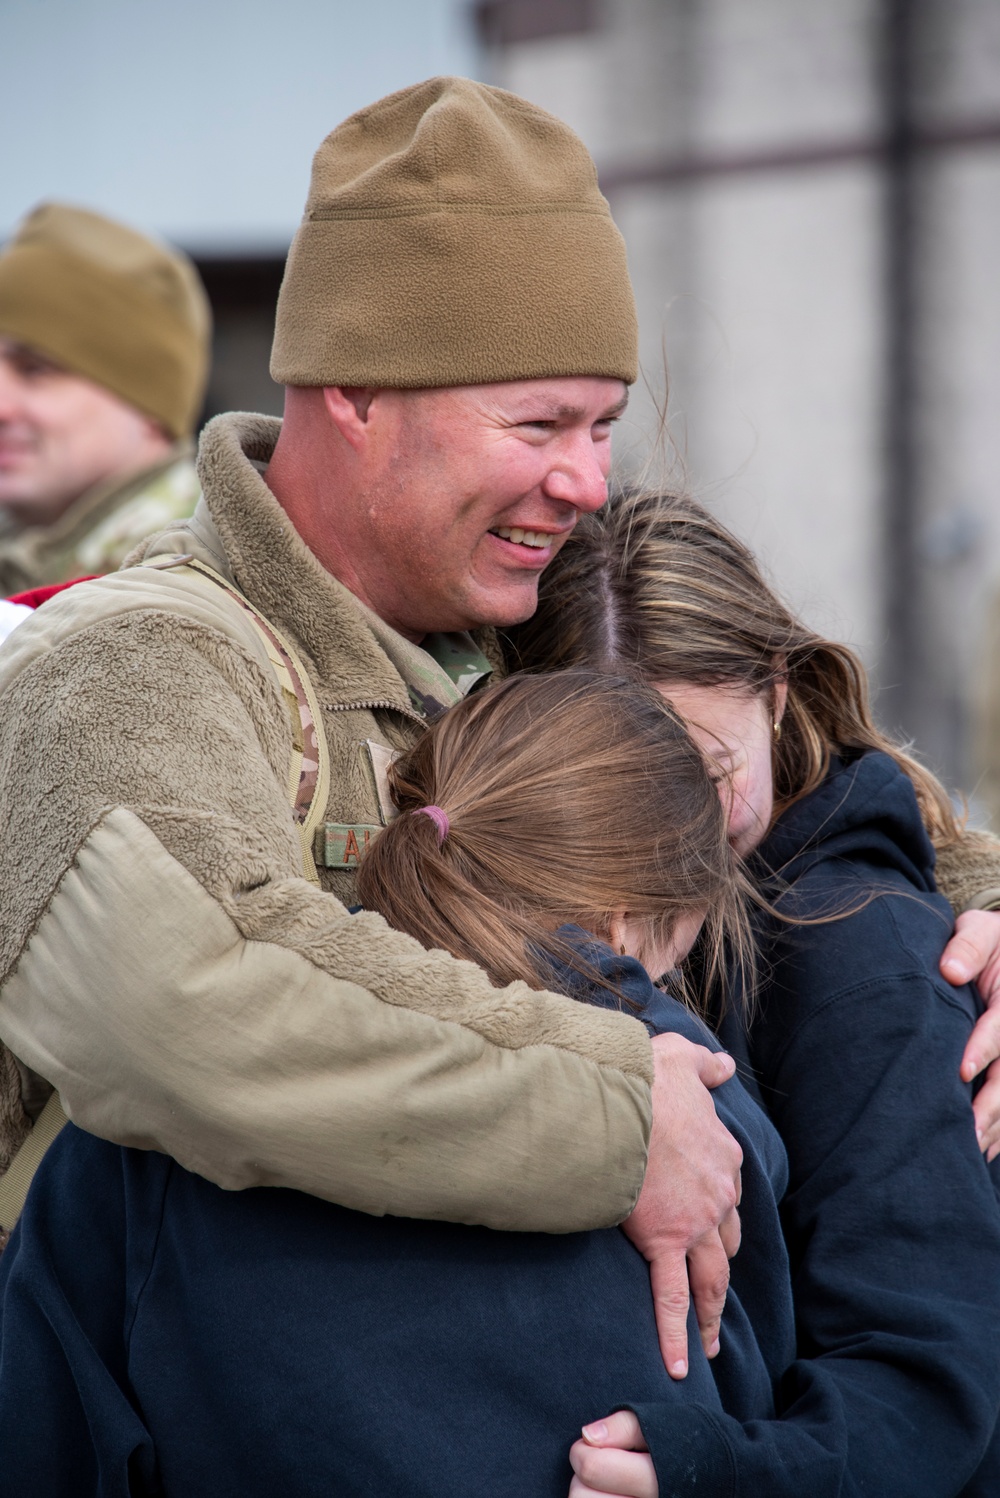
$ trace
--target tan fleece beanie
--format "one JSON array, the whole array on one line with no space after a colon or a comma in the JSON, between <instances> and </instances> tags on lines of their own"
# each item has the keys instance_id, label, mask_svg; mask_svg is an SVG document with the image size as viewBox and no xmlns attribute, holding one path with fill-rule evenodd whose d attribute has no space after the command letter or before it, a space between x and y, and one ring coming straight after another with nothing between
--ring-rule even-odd
<instances>
[{"instance_id":1,"label":"tan fleece beanie","mask_svg":"<svg viewBox=\"0 0 1000 1498\"><path fill-rule=\"evenodd\" d=\"M199 277L187 257L95 212L48 202L33 210L0 256L0 336L29 345L69 371L100 384L157 421L175 438L191 433L200 408L208 375L211 320L208 301Z\"/></svg>"},{"instance_id":2,"label":"tan fleece beanie","mask_svg":"<svg viewBox=\"0 0 1000 1498\"><path fill-rule=\"evenodd\" d=\"M326 138L315 155L305 216L292 245L279 298L271 372L277 382L296 385L446 386L556 376L593 375L636 380L637 328L624 244L598 186L594 164L580 139L558 119L515 95L465 79L443 77L398 92L353 115Z\"/></svg>"}]
</instances>

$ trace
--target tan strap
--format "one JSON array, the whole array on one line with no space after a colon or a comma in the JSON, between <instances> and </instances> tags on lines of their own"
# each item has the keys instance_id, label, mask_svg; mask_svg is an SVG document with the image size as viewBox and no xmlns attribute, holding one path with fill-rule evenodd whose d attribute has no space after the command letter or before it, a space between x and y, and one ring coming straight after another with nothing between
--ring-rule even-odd
<instances>
[{"instance_id":1,"label":"tan strap","mask_svg":"<svg viewBox=\"0 0 1000 1498\"><path fill-rule=\"evenodd\" d=\"M7 1171L0 1180L0 1233L6 1234L13 1230L24 1204L33 1177L46 1151L67 1120L58 1093L53 1092L36 1120L30 1133L15 1155Z\"/></svg>"},{"instance_id":2,"label":"tan strap","mask_svg":"<svg viewBox=\"0 0 1000 1498\"><path fill-rule=\"evenodd\" d=\"M307 671L288 640L274 624L256 608L235 584L190 554L153 558L143 565L160 570L184 569L201 573L227 592L248 616L261 639L282 692L292 731L292 748L289 767L288 795L300 836L304 876L312 883L319 885L319 877L313 849L316 832L323 818L328 799L330 776L329 752L323 728L319 703Z\"/></svg>"}]
</instances>

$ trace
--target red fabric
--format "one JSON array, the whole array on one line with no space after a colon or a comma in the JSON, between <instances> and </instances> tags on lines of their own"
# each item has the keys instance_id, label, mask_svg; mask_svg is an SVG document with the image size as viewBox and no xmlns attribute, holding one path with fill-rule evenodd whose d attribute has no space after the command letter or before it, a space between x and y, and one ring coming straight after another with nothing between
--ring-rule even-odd
<instances>
[{"instance_id":1,"label":"red fabric","mask_svg":"<svg viewBox=\"0 0 1000 1498\"><path fill-rule=\"evenodd\" d=\"M89 575L53 585L49 585L25 591L11 596L8 601L32 608L36 608L58 593L81 582L93 580L95 575Z\"/></svg>"}]
</instances>

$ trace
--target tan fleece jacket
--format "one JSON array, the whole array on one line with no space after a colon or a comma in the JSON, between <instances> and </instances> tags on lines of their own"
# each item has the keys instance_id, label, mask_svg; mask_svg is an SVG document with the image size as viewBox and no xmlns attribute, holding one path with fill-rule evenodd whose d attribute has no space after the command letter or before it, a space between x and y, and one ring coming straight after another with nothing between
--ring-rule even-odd
<instances>
[{"instance_id":1,"label":"tan fleece jacket","mask_svg":"<svg viewBox=\"0 0 1000 1498\"><path fill-rule=\"evenodd\" d=\"M58 1087L70 1117L92 1132L123 1143L160 1149L223 1186L290 1185L368 1212L437 1217L507 1228L569 1231L616 1222L631 1209L642 1181L650 1120L651 1046L638 1021L515 984L498 991L475 966L423 948L372 914L348 915L336 896L350 897L350 869L323 870L323 891L300 878L300 852L287 798L290 724L259 638L237 604L201 576L136 567L64 593L19 628L0 654L0 790L8 819L0 852L0 1035L20 1064L0 1064L0 1140L7 1155L28 1127L21 1098L39 1097L36 1073ZM379 824L382 814L367 740L391 749L409 743L422 729L406 677L444 675L428 655L384 627L321 567L290 526L249 459L267 462L279 424L262 417L221 417L205 431L199 463L205 499L191 522L145 547L148 554L190 551L229 575L294 643L315 683L331 753L330 824Z\"/></svg>"}]
</instances>

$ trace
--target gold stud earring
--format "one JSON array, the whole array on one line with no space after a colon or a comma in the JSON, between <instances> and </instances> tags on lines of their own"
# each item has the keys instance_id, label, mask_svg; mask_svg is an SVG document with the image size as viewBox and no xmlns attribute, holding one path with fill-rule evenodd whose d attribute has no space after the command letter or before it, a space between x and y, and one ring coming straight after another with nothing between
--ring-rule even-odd
<instances>
[{"instance_id":1,"label":"gold stud earring","mask_svg":"<svg viewBox=\"0 0 1000 1498\"><path fill-rule=\"evenodd\" d=\"M626 955L626 948L624 944L620 944L620 955Z\"/></svg>"},{"instance_id":2,"label":"gold stud earring","mask_svg":"<svg viewBox=\"0 0 1000 1498\"><path fill-rule=\"evenodd\" d=\"M781 724L779 720L775 719L773 722L773 737L776 744L779 740L780 741L782 730Z\"/></svg>"}]
</instances>

